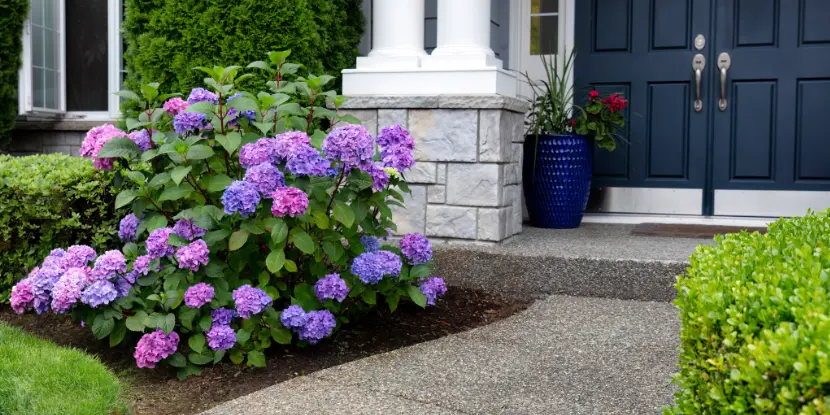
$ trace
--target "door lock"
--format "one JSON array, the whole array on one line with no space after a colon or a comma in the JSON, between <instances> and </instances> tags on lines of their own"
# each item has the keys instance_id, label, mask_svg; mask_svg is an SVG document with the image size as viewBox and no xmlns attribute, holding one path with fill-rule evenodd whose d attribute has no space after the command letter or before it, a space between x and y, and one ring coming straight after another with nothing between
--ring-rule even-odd
<instances>
[{"instance_id":1,"label":"door lock","mask_svg":"<svg viewBox=\"0 0 830 415\"><path fill-rule=\"evenodd\" d=\"M717 64L720 71L720 99L718 105L720 111L725 111L727 108L726 91L727 73L731 66L731 58L729 54L724 52L719 55Z\"/></svg>"},{"instance_id":2,"label":"door lock","mask_svg":"<svg viewBox=\"0 0 830 415\"><path fill-rule=\"evenodd\" d=\"M693 58L692 66L694 73L695 77L696 95L696 99L694 103L694 110L697 112L702 112L703 106L701 95L701 83L702 73L705 67L705 58L703 54L696 54Z\"/></svg>"}]
</instances>

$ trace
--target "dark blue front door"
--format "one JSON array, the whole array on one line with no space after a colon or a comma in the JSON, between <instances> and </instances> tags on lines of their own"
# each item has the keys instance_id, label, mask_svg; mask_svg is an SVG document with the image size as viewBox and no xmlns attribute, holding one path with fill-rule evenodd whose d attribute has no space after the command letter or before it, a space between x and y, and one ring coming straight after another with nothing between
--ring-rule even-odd
<instances>
[{"instance_id":1,"label":"dark blue front door","mask_svg":"<svg viewBox=\"0 0 830 415\"><path fill-rule=\"evenodd\" d=\"M613 153L596 150L594 163L595 179L591 205L595 210L620 212L767 216L802 213L808 207L830 207L830 137L821 130L821 121L827 117L822 101L830 96L830 0L585 0L576 2L576 86L594 86L602 92L621 91L631 100L628 128L629 142ZM701 110L696 110L697 87L692 62L699 53L706 61L700 77ZM730 56L723 89L726 107L721 111L721 70L717 67L722 53Z\"/></svg>"}]
</instances>

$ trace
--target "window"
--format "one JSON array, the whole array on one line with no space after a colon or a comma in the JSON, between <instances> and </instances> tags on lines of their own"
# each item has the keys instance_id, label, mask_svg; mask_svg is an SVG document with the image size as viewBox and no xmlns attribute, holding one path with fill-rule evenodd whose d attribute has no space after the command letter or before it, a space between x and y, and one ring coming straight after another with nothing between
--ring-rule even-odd
<instances>
[{"instance_id":1,"label":"window","mask_svg":"<svg viewBox=\"0 0 830 415\"><path fill-rule=\"evenodd\" d=\"M122 13L121 0L31 0L31 11L23 32L23 65L20 71L19 108L21 114L59 114L64 117L97 120L112 119L118 115L118 98L110 94L120 87L122 66L120 25Z\"/></svg>"},{"instance_id":2,"label":"window","mask_svg":"<svg viewBox=\"0 0 830 415\"><path fill-rule=\"evenodd\" d=\"M530 27L530 55L556 55L558 47L559 0L531 0L530 18L531 22Z\"/></svg>"}]
</instances>

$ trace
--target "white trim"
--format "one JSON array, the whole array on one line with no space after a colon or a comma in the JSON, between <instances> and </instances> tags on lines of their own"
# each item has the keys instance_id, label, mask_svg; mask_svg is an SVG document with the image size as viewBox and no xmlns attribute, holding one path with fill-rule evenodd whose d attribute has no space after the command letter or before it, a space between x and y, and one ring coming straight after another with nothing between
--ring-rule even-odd
<instances>
[{"instance_id":1,"label":"white trim","mask_svg":"<svg viewBox=\"0 0 830 415\"><path fill-rule=\"evenodd\" d=\"M122 58L122 38L121 34L122 6L121 0L108 0L107 11L108 32L107 36L108 48L108 89L110 93L108 97L108 108L107 119L114 119L120 116L120 98L112 93L120 90L121 84L120 79L123 59Z\"/></svg>"},{"instance_id":2,"label":"white trim","mask_svg":"<svg viewBox=\"0 0 830 415\"><path fill-rule=\"evenodd\" d=\"M661 215L623 214L586 213L583 219L583 223L618 224L664 223L665 224L684 224L726 226L764 227L779 218L774 217L763 217L749 218L745 217L683 216Z\"/></svg>"},{"instance_id":3,"label":"white trim","mask_svg":"<svg viewBox=\"0 0 830 415\"><path fill-rule=\"evenodd\" d=\"M118 117L113 117L109 111L68 111L62 115L62 119L67 120L75 120L98 121L109 121L113 120Z\"/></svg>"},{"instance_id":4,"label":"white trim","mask_svg":"<svg viewBox=\"0 0 830 415\"><path fill-rule=\"evenodd\" d=\"M607 187L592 189L588 205L589 210L597 212L657 214L700 215L703 201L703 189L665 188Z\"/></svg>"},{"instance_id":5,"label":"white trim","mask_svg":"<svg viewBox=\"0 0 830 415\"><path fill-rule=\"evenodd\" d=\"M32 83L32 63L31 18L31 12L24 22L22 37L22 64L19 70L18 95L18 114L23 115L31 112L33 108Z\"/></svg>"}]
</instances>

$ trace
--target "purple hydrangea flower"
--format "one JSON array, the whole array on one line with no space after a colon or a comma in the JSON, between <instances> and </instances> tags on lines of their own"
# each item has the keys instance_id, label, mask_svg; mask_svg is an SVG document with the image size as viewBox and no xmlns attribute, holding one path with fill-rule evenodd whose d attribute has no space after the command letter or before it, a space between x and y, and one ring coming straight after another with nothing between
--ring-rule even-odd
<instances>
[{"instance_id":1,"label":"purple hydrangea flower","mask_svg":"<svg viewBox=\"0 0 830 415\"><path fill-rule=\"evenodd\" d=\"M48 311L51 303L51 292L55 284L64 273L63 269L55 267L43 267L29 274L32 285L32 293L34 297L32 306L38 315Z\"/></svg>"},{"instance_id":2,"label":"purple hydrangea flower","mask_svg":"<svg viewBox=\"0 0 830 415\"><path fill-rule=\"evenodd\" d=\"M324 301L327 299L334 299L340 302L344 301L350 291L344 280L340 278L339 274L333 273L335 274L329 274L315 283L314 290L317 297L320 301Z\"/></svg>"},{"instance_id":3,"label":"purple hydrangea flower","mask_svg":"<svg viewBox=\"0 0 830 415\"><path fill-rule=\"evenodd\" d=\"M220 325L214 324L206 334L208 345L212 350L226 350L232 348L236 342L236 334L233 329L226 325Z\"/></svg>"},{"instance_id":4,"label":"purple hydrangea flower","mask_svg":"<svg viewBox=\"0 0 830 415\"><path fill-rule=\"evenodd\" d=\"M333 314L327 310L320 310L307 313L307 322L302 327L299 332L299 339L308 341L311 344L315 344L330 334L336 326L336 320Z\"/></svg>"},{"instance_id":5,"label":"purple hydrangea flower","mask_svg":"<svg viewBox=\"0 0 830 415\"><path fill-rule=\"evenodd\" d=\"M124 137L128 135L114 126L109 124L105 124L91 129L87 134L80 148L80 156L93 159L93 166L98 169L107 171L113 169L114 158L99 158L98 154L106 143L117 137Z\"/></svg>"},{"instance_id":6,"label":"purple hydrangea flower","mask_svg":"<svg viewBox=\"0 0 830 415\"><path fill-rule=\"evenodd\" d=\"M300 305L292 305L282 311L280 319L282 323L285 327L295 331L301 329L306 323L308 319L307 315Z\"/></svg>"},{"instance_id":7,"label":"purple hydrangea flower","mask_svg":"<svg viewBox=\"0 0 830 415\"><path fill-rule=\"evenodd\" d=\"M179 268L188 269L195 272L199 270L200 265L207 265L209 262L209 250L205 241L201 239L191 242L189 245L178 248L176 254L176 258L179 263Z\"/></svg>"},{"instance_id":8,"label":"purple hydrangea flower","mask_svg":"<svg viewBox=\"0 0 830 415\"><path fill-rule=\"evenodd\" d=\"M363 283L375 285L386 275L396 276L400 274L402 263L399 256L391 252L381 250L374 252L365 252L354 259L351 268L352 273L358 276Z\"/></svg>"},{"instance_id":9,"label":"purple hydrangea flower","mask_svg":"<svg viewBox=\"0 0 830 415\"><path fill-rule=\"evenodd\" d=\"M133 272L139 275L144 275L144 276L148 275L150 271L149 267L152 259L149 255L144 255L136 258L133 265Z\"/></svg>"},{"instance_id":10,"label":"purple hydrangea flower","mask_svg":"<svg viewBox=\"0 0 830 415\"><path fill-rule=\"evenodd\" d=\"M409 132L398 124L395 124L382 128L376 139L378 146L383 148L388 147L403 147L411 150L415 148L415 143Z\"/></svg>"},{"instance_id":11,"label":"purple hydrangea flower","mask_svg":"<svg viewBox=\"0 0 830 415\"><path fill-rule=\"evenodd\" d=\"M400 248L405 257L409 260L409 264L414 265L419 265L429 262L432 257L432 248L430 243L426 237L418 233L412 233L404 236L400 241Z\"/></svg>"},{"instance_id":12,"label":"purple hydrangea flower","mask_svg":"<svg viewBox=\"0 0 830 415\"><path fill-rule=\"evenodd\" d=\"M148 256L154 259L173 255L176 247L168 244L169 236L174 232L172 228L167 227L155 229L151 232L146 241L146 248Z\"/></svg>"},{"instance_id":13,"label":"purple hydrangea flower","mask_svg":"<svg viewBox=\"0 0 830 415\"><path fill-rule=\"evenodd\" d=\"M373 252L377 251L381 249L380 243L376 237L368 235L363 235L359 238L361 242L364 247L364 252Z\"/></svg>"},{"instance_id":14,"label":"purple hydrangea flower","mask_svg":"<svg viewBox=\"0 0 830 415\"><path fill-rule=\"evenodd\" d=\"M223 307L212 311L211 315L212 317L212 325L229 325L233 318L236 317L236 313L234 310Z\"/></svg>"},{"instance_id":15,"label":"purple hydrangea flower","mask_svg":"<svg viewBox=\"0 0 830 415\"><path fill-rule=\"evenodd\" d=\"M184 301L187 306L191 308L198 308L208 303L213 299L215 292L212 286L204 282L200 282L188 288L184 294Z\"/></svg>"},{"instance_id":16,"label":"purple hydrangea flower","mask_svg":"<svg viewBox=\"0 0 830 415\"><path fill-rule=\"evenodd\" d=\"M276 158L275 162L287 161L289 159L300 149L304 149L310 146L311 142L309 137L305 132L295 131L288 131L277 135L274 139L274 154Z\"/></svg>"},{"instance_id":17,"label":"purple hydrangea flower","mask_svg":"<svg viewBox=\"0 0 830 415\"><path fill-rule=\"evenodd\" d=\"M228 126L239 127L239 122L240 118L247 118L251 122L256 121L256 111L252 110L245 110L241 112L234 108L231 108L226 115L229 119Z\"/></svg>"},{"instance_id":18,"label":"purple hydrangea flower","mask_svg":"<svg viewBox=\"0 0 830 415\"><path fill-rule=\"evenodd\" d=\"M66 251L64 249L60 248L56 248L52 250L51 250L49 255L50 257L61 258L65 256L66 255Z\"/></svg>"},{"instance_id":19,"label":"purple hydrangea flower","mask_svg":"<svg viewBox=\"0 0 830 415\"><path fill-rule=\"evenodd\" d=\"M130 213L123 218L120 222L119 229L119 238L124 242L131 242L135 240L137 229L140 223L138 217L132 213Z\"/></svg>"},{"instance_id":20,"label":"purple hydrangea flower","mask_svg":"<svg viewBox=\"0 0 830 415\"><path fill-rule=\"evenodd\" d=\"M330 167L331 163L320 155L318 151L309 145L300 145L295 147L293 153L289 158L286 164L286 169L296 176L301 176L305 175L312 176L325 176Z\"/></svg>"},{"instance_id":21,"label":"purple hydrangea flower","mask_svg":"<svg viewBox=\"0 0 830 415\"><path fill-rule=\"evenodd\" d=\"M62 268L66 269L86 266L89 262L94 260L97 256L97 255L93 248L85 245L75 245L68 248L67 253L62 258Z\"/></svg>"},{"instance_id":22,"label":"purple hydrangea flower","mask_svg":"<svg viewBox=\"0 0 830 415\"><path fill-rule=\"evenodd\" d=\"M265 163L274 164L278 162L276 154L276 147L277 143L275 139L264 137L253 143L249 143L242 146L239 153L239 161L241 166L246 169Z\"/></svg>"},{"instance_id":23,"label":"purple hydrangea flower","mask_svg":"<svg viewBox=\"0 0 830 415\"><path fill-rule=\"evenodd\" d=\"M389 176L384 170L384 169L374 164L369 164L365 171L369 173L373 180L372 188L376 191L383 191L389 181Z\"/></svg>"},{"instance_id":24,"label":"purple hydrangea flower","mask_svg":"<svg viewBox=\"0 0 830 415\"><path fill-rule=\"evenodd\" d=\"M174 116L185 111L189 106L188 102L179 97L175 97L170 99L163 104L163 108L170 116Z\"/></svg>"},{"instance_id":25,"label":"purple hydrangea flower","mask_svg":"<svg viewBox=\"0 0 830 415\"><path fill-rule=\"evenodd\" d=\"M272 214L276 217L283 217L287 215L294 217L304 215L307 209L309 201L306 193L299 189L291 187L283 187L276 189L272 196L273 200L272 209Z\"/></svg>"},{"instance_id":26,"label":"purple hydrangea flower","mask_svg":"<svg viewBox=\"0 0 830 415\"><path fill-rule=\"evenodd\" d=\"M425 280L421 279L422 283L420 287L421 292L427 297L427 305L434 306L437 299L438 298L446 294L447 288L443 279L439 277L431 277Z\"/></svg>"},{"instance_id":27,"label":"purple hydrangea flower","mask_svg":"<svg viewBox=\"0 0 830 415\"><path fill-rule=\"evenodd\" d=\"M272 303L270 296L262 290L246 284L233 291L232 296L236 306L236 311L239 316L244 319L250 318L251 315L260 313Z\"/></svg>"},{"instance_id":28,"label":"purple hydrangea flower","mask_svg":"<svg viewBox=\"0 0 830 415\"><path fill-rule=\"evenodd\" d=\"M112 282L105 280L99 280L94 282L82 291L80 299L82 303L86 304L93 308L108 304L113 301L118 297L118 291Z\"/></svg>"},{"instance_id":29,"label":"purple hydrangea flower","mask_svg":"<svg viewBox=\"0 0 830 415\"><path fill-rule=\"evenodd\" d=\"M25 278L12 287L10 300L10 304L12 308L16 313L21 314L25 312L28 309L32 308L34 303L34 289L31 278Z\"/></svg>"},{"instance_id":30,"label":"purple hydrangea flower","mask_svg":"<svg viewBox=\"0 0 830 415\"><path fill-rule=\"evenodd\" d=\"M348 170L354 167L364 166L371 162L374 154L373 139L363 126L359 125L346 125L334 129L325 139L322 144L322 148L323 152L328 159L334 161L342 161Z\"/></svg>"},{"instance_id":31,"label":"purple hydrangea flower","mask_svg":"<svg viewBox=\"0 0 830 415\"><path fill-rule=\"evenodd\" d=\"M132 287L132 283L124 277L118 277L115 281L115 286L118 294L117 298L125 297L125 296L129 295L130 290Z\"/></svg>"},{"instance_id":32,"label":"purple hydrangea flower","mask_svg":"<svg viewBox=\"0 0 830 415\"><path fill-rule=\"evenodd\" d=\"M49 255L46 257L41 265L41 268L48 268L48 267L64 269L62 265L63 265L63 258L66 252L61 249L56 249L51 251Z\"/></svg>"},{"instance_id":33,"label":"purple hydrangea flower","mask_svg":"<svg viewBox=\"0 0 830 415\"><path fill-rule=\"evenodd\" d=\"M213 104L218 104L218 100L216 94L207 90L203 88L193 88L187 100L188 104L194 104L198 102L209 102Z\"/></svg>"},{"instance_id":34,"label":"purple hydrangea flower","mask_svg":"<svg viewBox=\"0 0 830 415\"><path fill-rule=\"evenodd\" d=\"M150 131L146 129L134 131L128 134L128 138L134 142L139 148L143 153L153 147L152 146Z\"/></svg>"},{"instance_id":35,"label":"purple hydrangea flower","mask_svg":"<svg viewBox=\"0 0 830 415\"><path fill-rule=\"evenodd\" d=\"M194 112L183 112L178 114L174 117L173 124L174 129L177 134L183 135L191 131L203 130L208 128L209 124L207 123L205 114L202 114Z\"/></svg>"},{"instance_id":36,"label":"purple hydrangea flower","mask_svg":"<svg viewBox=\"0 0 830 415\"><path fill-rule=\"evenodd\" d=\"M386 147L381 150L381 158L383 167L390 167L394 168L400 172L402 172L414 166L415 162L412 150L404 147Z\"/></svg>"},{"instance_id":37,"label":"purple hydrangea flower","mask_svg":"<svg viewBox=\"0 0 830 415\"><path fill-rule=\"evenodd\" d=\"M285 186L285 180L284 176L277 167L267 163L263 163L252 167L247 170L245 175L244 180L255 185L261 194L263 198L271 198L272 193L278 188Z\"/></svg>"},{"instance_id":38,"label":"purple hydrangea flower","mask_svg":"<svg viewBox=\"0 0 830 415\"><path fill-rule=\"evenodd\" d=\"M226 188L222 198L225 214L232 214L238 212L243 218L255 212L261 198L256 185L243 181L235 181Z\"/></svg>"},{"instance_id":39,"label":"purple hydrangea flower","mask_svg":"<svg viewBox=\"0 0 830 415\"><path fill-rule=\"evenodd\" d=\"M60 314L65 313L80 300L82 291L86 286L86 282L88 278L87 269L83 268L70 268L60 278L55 284L52 289L52 298L51 307L53 311Z\"/></svg>"},{"instance_id":40,"label":"purple hydrangea flower","mask_svg":"<svg viewBox=\"0 0 830 415\"><path fill-rule=\"evenodd\" d=\"M155 368L157 363L175 353L178 347L179 337L177 333L172 332L168 335L161 329L157 329L154 332L143 335L137 345L134 354L138 368Z\"/></svg>"},{"instance_id":41,"label":"purple hydrangea flower","mask_svg":"<svg viewBox=\"0 0 830 415\"><path fill-rule=\"evenodd\" d=\"M194 224L193 220L189 219L182 219L177 221L173 228L173 233L183 238L191 241L195 238L199 238L204 236L206 234L207 230L198 226Z\"/></svg>"}]
</instances>

